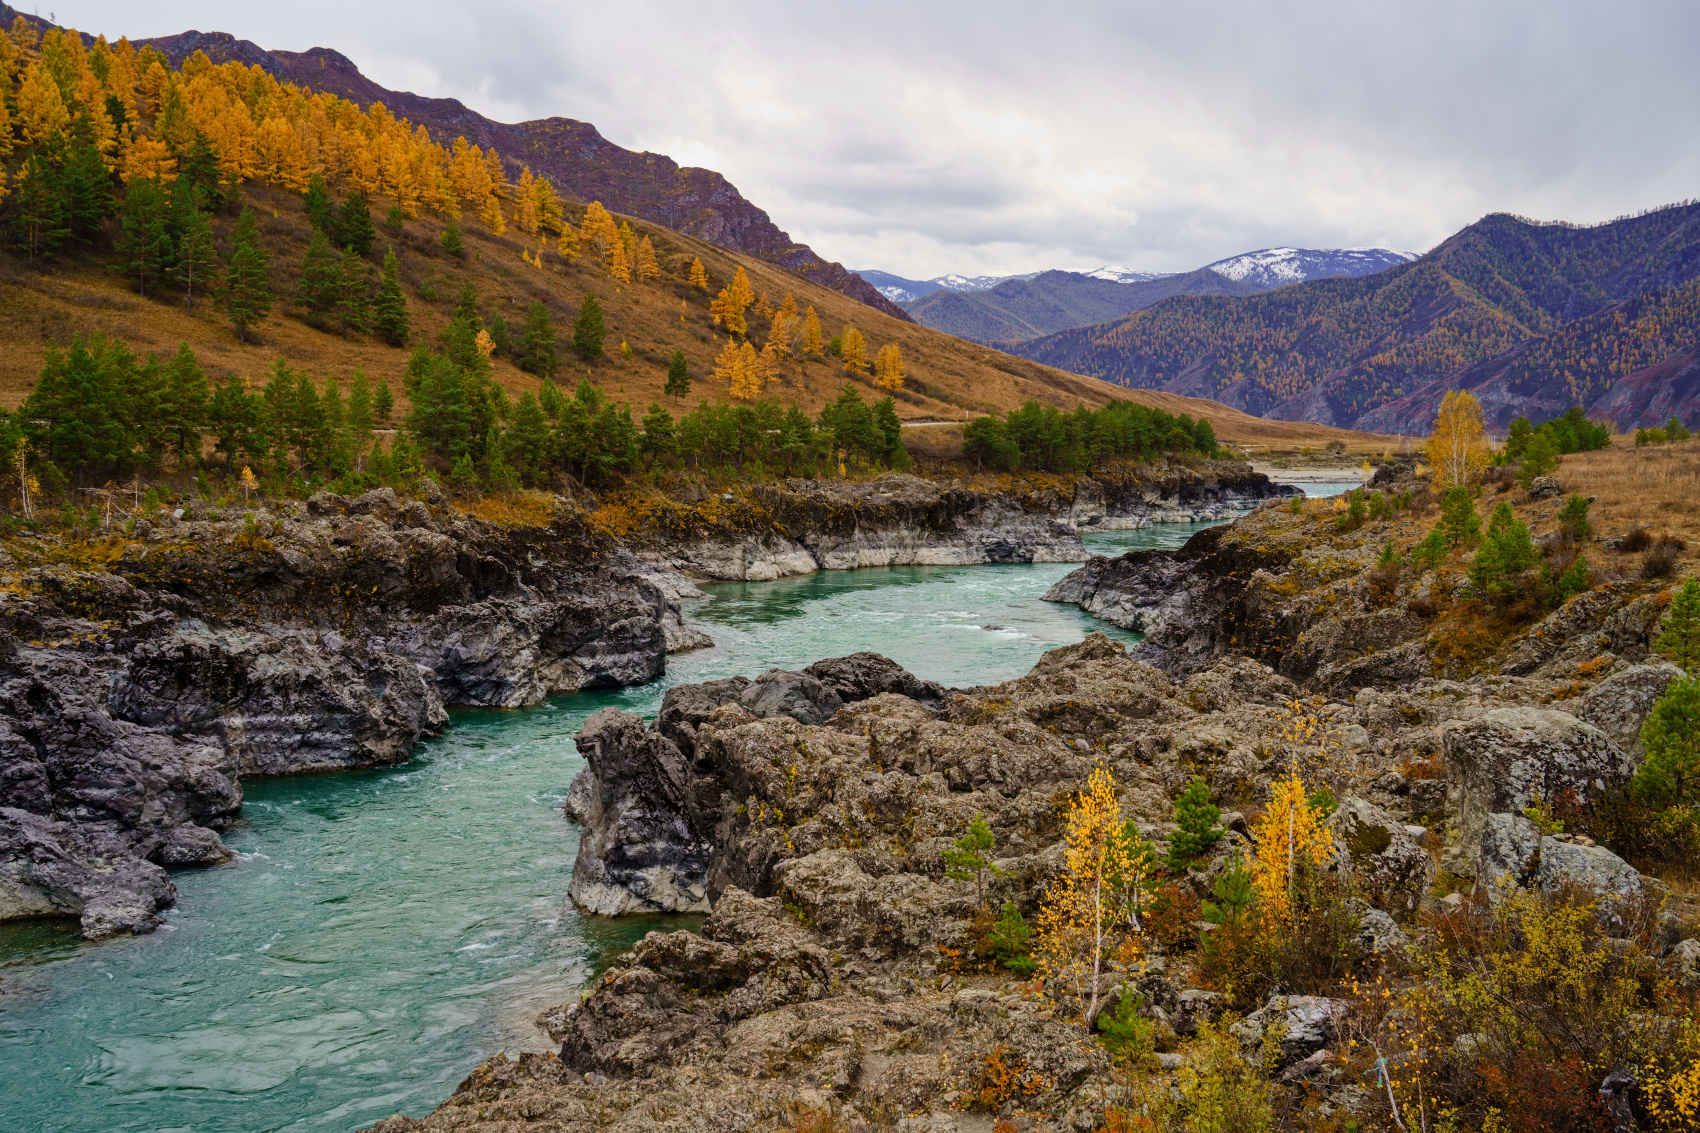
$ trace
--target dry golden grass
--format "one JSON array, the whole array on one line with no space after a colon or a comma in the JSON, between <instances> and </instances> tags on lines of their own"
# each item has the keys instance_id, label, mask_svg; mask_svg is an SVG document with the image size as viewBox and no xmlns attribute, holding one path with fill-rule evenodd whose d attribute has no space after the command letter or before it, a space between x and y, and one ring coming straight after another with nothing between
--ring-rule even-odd
<instances>
[{"instance_id":1,"label":"dry golden grass","mask_svg":"<svg viewBox=\"0 0 1700 1133\"><path fill-rule=\"evenodd\" d=\"M1675 577L1680 578L1700 570L1700 439L1636 448L1631 436L1616 436L1608 449L1565 456L1557 473L1567 495L1575 493L1596 497L1589 519L1596 533L1609 538L1640 526L1656 537L1668 533L1683 539L1689 546L1678 557ZM1624 555L1620 558L1625 570L1638 566L1643 555ZM1550 518L1541 530L1551 529ZM1540 512L1554 511L1550 504Z\"/></svg>"},{"instance_id":2,"label":"dry golden grass","mask_svg":"<svg viewBox=\"0 0 1700 1133\"><path fill-rule=\"evenodd\" d=\"M546 493L526 491L516 491L509 493L494 493L467 501L455 501L453 505L457 510L503 526L538 526L547 522L554 506L554 497Z\"/></svg>"},{"instance_id":3,"label":"dry golden grass","mask_svg":"<svg viewBox=\"0 0 1700 1133\"><path fill-rule=\"evenodd\" d=\"M591 256L568 265L547 245L543 271L524 263L518 232L495 238L469 217L463 225L466 258L450 258L439 249L443 220L422 215L393 240L381 228L371 258L376 265L392 243L398 253L416 341L430 342L448 321L461 287L474 286L486 318L501 314L516 334L529 302L543 300L566 337L584 292L593 291L604 309L608 331L605 358L587 366L565 351L558 381L569 388L586 376L617 401L627 401L639 415L654 401L678 412L727 392L709 377L725 335L711 324L707 296L682 282L692 257L701 257L716 289L744 267L755 290L776 306L788 290L817 309L827 336L853 321L868 339L869 356L888 341L900 345L911 379L897 406L906 419L954 421L1034 400L1065 408L1123 398L1209 418L1224 443L1320 446L1339 438L1354 452L1386 447L1383 439L1322 426L1264 421L1211 401L1127 389L1031 362L890 317L777 267L649 223L631 219L634 229L651 237L668 277L651 285L617 284ZM273 257L274 309L246 346L209 303L185 313L180 297L143 300L110 266L111 256L74 251L43 265L0 252L0 403L15 407L38 377L46 344L98 329L118 337L138 351L167 352L186 340L213 377L239 373L259 381L278 358L321 379L333 376L346 383L358 366L372 379L387 378L406 412L400 381L408 353L361 336L344 339L308 324L288 298L310 233L300 197L257 185L245 191ZM813 413L839 393L846 378L834 358L785 363L779 382L769 393ZM675 404L662 395L667 360L675 349L685 351L695 383L690 396ZM498 358L496 377L511 396L538 386L538 380ZM752 332L759 342L767 323L752 316ZM222 216L214 222L222 239L233 222ZM372 211L381 219L389 203L380 199ZM881 395L864 376L864 396ZM420 296L421 286L435 288L435 300ZM631 345L633 358L620 357L621 342Z\"/></svg>"}]
</instances>

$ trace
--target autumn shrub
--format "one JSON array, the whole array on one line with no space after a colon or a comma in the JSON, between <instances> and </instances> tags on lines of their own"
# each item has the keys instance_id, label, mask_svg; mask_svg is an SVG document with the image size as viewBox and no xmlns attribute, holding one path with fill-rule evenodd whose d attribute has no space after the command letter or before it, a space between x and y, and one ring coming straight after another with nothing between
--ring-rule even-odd
<instances>
[{"instance_id":1,"label":"autumn shrub","mask_svg":"<svg viewBox=\"0 0 1700 1133\"><path fill-rule=\"evenodd\" d=\"M1650 548L1654 543L1654 537L1643 526L1635 525L1619 540L1618 550L1623 553L1640 553Z\"/></svg>"},{"instance_id":2,"label":"autumn shrub","mask_svg":"<svg viewBox=\"0 0 1700 1133\"><path fill-rule=\"evenodd\" d=\"M798 1102L787 1104L785 1115L787 1133L844 1133L848 1128L840 1114L830 1105L813 1106Z\"/></svg>"},{"instance_id":3,"label":"autumn shrub","mask_svg":"<svg viewBox=\"0 0 1700 1133\"><path fill-rule=\"evenodd\" d=\"M1045 1089L1046 1082L1042 1075L1030 1069L1026 1061L1001 1042L982 1057L972 1069L969 1084L964 1093L964 1107L973 1112L995 1113L1014 1097L1037 1094Z\"/></svg>"},{"instance_id":4,"label":"autumn shrub","mask_svg":"<svg viewBox=\"0 0 1700 1133\"><path fill-rule=\"evenodd\" d=\"M1638 572L1641 578L1648 580L1667 578L1674 574L1678 557L1678 548L1670 543L1660 543L1647 553L1642 562Z\"/></svg>"},{"instance_id":5,"label":"autumn shrub","mask_svg":"<svg viewBox=\"0 0 1700 1133\"><path fill-rule=\"evenodd\" d=\"M1196 945L1198 932L1196 924L1202 917L1201 902L1191 891L1170 883L1160 887L1152 901L1146 923L1147 932L1171 950L1188 950Z\"/></svg>"},{"instance_id":6,"label":"autumn shrub","mask_svg":"<svg viewBox=\"0 0 1700 1133\"><path fill-rule=\"evenodd\" d=\"M1242 1056L1238 1043L1228 1033L1204 1022L1199 1029L1199 1040L1177 1075L1182 1123L1178 1126L1192 1133L1264 1133L1273 1126L1274 1112L1270 1084L1260 1065Z\"/></svg>"},{"instance_id":7,"label":"autumn shrub","mask_svg":"<svg viewBox=\"0 0 1700 1133\"><path fill-rule=\"evenodd\" d=\"M1613 925L1596 906L1575 893L1509 890L1469 899L1459 910L1430 918L1414 961L1419 978L1387 1015L1377 1042L1401 1056L1393 1087L1408 1123L1420 1113L1445 1114L1451 1127L1537 1133L1612 1128L1598 1099L1599 1082L1614 1068L1658 1065L1664 1053L1697 1040L1694 998L1668 982L1656 960L1649 915L1630 915L1627 925Z\"/></svg>"}]
</instances>

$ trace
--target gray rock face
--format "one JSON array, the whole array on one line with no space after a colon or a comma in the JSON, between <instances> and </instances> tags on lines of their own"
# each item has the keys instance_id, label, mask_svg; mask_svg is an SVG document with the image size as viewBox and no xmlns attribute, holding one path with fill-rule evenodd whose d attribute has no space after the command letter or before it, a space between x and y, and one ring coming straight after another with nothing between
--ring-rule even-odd
<instances>
[{"instance_id":1,"label":"gray rock face","mask_svg":"<svg viewBox=\"0 0 1700 1133\"><path fill-rule=\"evenodd\" d=\"M703 884L711 846L694 835L688 820L686 759L675 743L657 732L647 731L641 718L609 708L592 715L574 740L589 763L590 777L589 801L568 896L583 910L606 916L662 912L708 912L709 905Z\"/></svg>"},{"instance_id":2,"label":"gray rock face","mask_svg":"<svg viewBox=\"0 0 1700 1133\"><path fill-rule=\"evenodd\" d=\"M1687 986L1700 985L1700 939L1689 938L1680 942L1672 948L1669 958L1681 982Z\"/></svg>"},{"instance_id":3,"label":"gray rock face","mask_svg":"<svg viewBox=\"0 0 1700 1133\"><path fill-rule=\"evenodd\" d=\"M1625 784L1634 770L1630 759L1600 729L1564 712L1522 707L1489 710L1477 719L1447 723L1439 732L1449 772L1449 808L1456 813L1455 841L1449 846L1443 864L1459 876L1474 876L1484 825L1489 814L1518 811L1533 804L1536 796L1549 801L1568 791L1580 802Z\"/></svg>"},{"instance_id":4,"label":"gray rock face","mask_svg":"<svg viewBox=\"0 0 1700 1133\"><path fill-rule=\"evenodd\" d=\"M1353 875L1373 905L1400 918L1415 914L1436 873L1435 862L1393 815L1361 798L1346 795L1326 824L1334 835L1334 867Z\"/></svg>"},{"instance_id":5,"label":"gray rock face","mask_svg":"<svg viewBox=\"0 0 1700 1133\"><path fill-rule=\"evenodd\" d=\"M1642 753L1640 730L1653 707L1675 681L1683 677L1683 670L1668 662L1661 662L1637 665L1614 674L1593 687L1574 705L1574 715L1596 726L1638 763Z\"/></svg>"},{"instance_id":6,"label":"gray rock face","mask_svg":"<svg viewBox=\"0 0 1700 1133\"><path fill-rule=\"evenodd\" d=\"M695 589L672 573L636 563L563 503L543 526L502 528L382 489L351 500L323 492L305 503L275 502L252 519L213 520L211 508L190 508L187 523L165 517L144 523L110 574L44 566L27 571L0 611L0 806L36 818L9 822L0 836L0 917L79 915L88 935L148 930L175 893L161 866L211 865L231 857L218 834L241 810L240 777L396 764L447 722L445 703L513 706L536 703L551 692L646 681L661 673L667 650L682 640L678 600Z\"/></svg>"},{"instance_id":7,"label":"gray rock face","mask_svg":"<svg viewBox=\"0 0 1700 1133\"><path fill-rule=\"evenodd\" d=\"M1477 882L1492 894L1511 884L1550 892L1576 888L1600 900L1604 915L1613 916L1643 895L1644 887L1638 871L1603 847L1577 845L1542 836L1532 822L1521 815L1497 813L1488 815L1481 832Z\"/></svg>"},{"instance_id":8,"label":"gray rock face","mask_svg":"<svg viewBox=\"0 0 1700 1133\"><path fill-rule=\"evenodd\" d=\"M1350 1005L1342 1000L1310 996L1274 996L1261 1008L1230 1029L1245 1048L1256 1048L1263 1043L1266 1031L1278 1024L1281 1028L1279 1067L1285 1067L1303 1059L1333 1042L1338 1037L1340 1025L1349 1017Z\"/></svg>"},{"instance_id":9,"label":"gray rock face","mask_svg":"<svg viewBox=\"0 0 1700 1133\"><path fill-rule=\"evenodd\" d=\"M819 725L832 717L844 703L836 692L808 673L771 670L760 675L740 693L738 702L755 717L788 716L804 724Z\"/></svg>"}]
</instances>

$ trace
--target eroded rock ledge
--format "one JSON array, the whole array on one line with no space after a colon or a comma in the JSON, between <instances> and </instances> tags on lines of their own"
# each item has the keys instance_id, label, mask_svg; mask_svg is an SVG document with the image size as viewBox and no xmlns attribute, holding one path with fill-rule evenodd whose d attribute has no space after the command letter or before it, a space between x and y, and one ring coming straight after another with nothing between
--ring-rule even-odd
<instances>
[{"instance_id":1,"label":"eroded rock ledge","mask_svg":"<svg viewBox=\"0 0 1700 1133\"><path fill-rule=\"evenodd\" d=\"M20 589L0 602L0 919L45 915L79 916L88 937L150 930L175 893L163 866L218 863L230 857L218 834L240 813L242 777L394 764L408 758L415 743L446 725L445 705L522 706L560 691L646 682L661 674L666 652L706 640L682 626L677 597L694 590L686 580L623 553L564 501L544 524L504 528L383 489L349 500L325 494L258 512L251 528L197 503L183 519L147 522L110 571L81 571L60 565L24 569Z\"/></svg>"},{"instance_id":2,"label":"eroded rock ledge","mask_svg":"<svg viewBox=\"0 0 1700 1133\"><path fill-rule=\"evenodd\" d=\"M870 482L801 479L756 487L744 495L692 501L697 507L664 510L653 528L634 536L633 548L645 558L698 577L731 580L763 580L816 571L892 565L964 565L1007 562L1072 562L1086 559L1080 531L1140 528L1155 523L1227 518L1263 500L1292 492L1242 463L1230 461L1161 462L1110 466L1089 477L1016 482L995 490L892 473Z\"/></svg>"}]
</instances>

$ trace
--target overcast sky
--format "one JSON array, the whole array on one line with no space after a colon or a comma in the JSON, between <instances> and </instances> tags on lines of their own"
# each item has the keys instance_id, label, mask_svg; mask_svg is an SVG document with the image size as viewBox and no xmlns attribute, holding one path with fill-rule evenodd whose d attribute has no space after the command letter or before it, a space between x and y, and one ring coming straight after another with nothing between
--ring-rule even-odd
<instances>
[{"instance_id":1,"label":"overcast sky","mask_svg":"<svg viewBox=\"0 0 1700 1133\"><path fill-rule=\"evenodd\" d=\"M1309 247L1389 246L1421 252L1490 211L1590 222L1700 194L1700 4L1687 0L1274 3L1121 0L1060 5L887 3L562 3L557 0L236 3L207 0L61 0L59 22L116 38L220 30L278 49L338 48L383 86L458 99L500 121L561 115L594 123L612 142L718 170L792 235L833 260L919 278L1115 265L1181 271L1242 251L1286 244Z\"/></svg>"}]
</instances>

